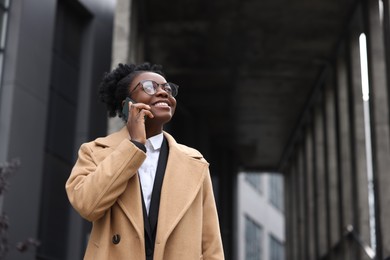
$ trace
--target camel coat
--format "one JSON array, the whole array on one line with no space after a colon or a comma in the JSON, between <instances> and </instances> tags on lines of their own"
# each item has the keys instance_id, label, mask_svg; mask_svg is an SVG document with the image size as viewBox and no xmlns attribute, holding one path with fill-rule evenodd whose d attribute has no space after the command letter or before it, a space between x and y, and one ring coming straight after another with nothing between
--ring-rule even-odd
<instances>
[{"instance_id":1,"label":"camel coat","mask_svg":"<svg viewBox=\"0 0 390 260\"><path fill-rule=\"evenodd\" d=\"M89 260L142 260L146 258L145 253L144 222L139 179L137 171L146 157L145 153L136 147L129 139L127 129L123 127L121 131L85 144L80 147L78 159L66 184L67 195L71 203L83 218L93 222L92 229L84 259ZM177 143L169 133L164 132L169 148L169 155L161 191L157 229L154 253L154 260L220 260L224 259L218 219L208 164L201 154L196 150Z\"/></svg>"}]
</instances>

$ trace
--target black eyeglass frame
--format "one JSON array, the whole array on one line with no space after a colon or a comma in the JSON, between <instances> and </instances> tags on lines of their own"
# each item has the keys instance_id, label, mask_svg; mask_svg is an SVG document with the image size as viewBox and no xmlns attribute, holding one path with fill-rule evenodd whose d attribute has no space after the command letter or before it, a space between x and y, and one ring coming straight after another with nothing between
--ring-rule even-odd
<instances>
[{"instance_id":1,"label":"black eyeglass frame","mask_svg":"<svg viewBox=\"0 0 390 260\"><path fill-rule=\"evenodd\" d=\"M172 97L176 97L178 93L179 86L171 82L159 83L156 82L152 80L143 80L139 82L129 94L129 96L137 89L140 84L145 93L151 96L156 94L157 93L157 89L159 86ZM153 93L148 93L145 88L144 85L145 82L152 82L152 84L154 91ZM171 91L167 91L166 88L168 85L171 89Z\"/></svg>"}]
</instances>

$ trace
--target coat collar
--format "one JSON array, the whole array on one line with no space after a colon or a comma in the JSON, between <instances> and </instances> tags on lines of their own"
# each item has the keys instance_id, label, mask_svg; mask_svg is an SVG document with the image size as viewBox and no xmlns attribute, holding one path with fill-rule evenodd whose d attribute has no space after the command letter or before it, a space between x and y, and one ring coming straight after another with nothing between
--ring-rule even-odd
<instances>
[{"instance_id":1,"label":"coat collar","mask_svg":"<svg viewBox=\"0 0 390 260\"><path fill-rule=\"evenodd\" d=\"M168 142L169 148L169 154L164 178L161 191L159 211L158 226L156 237L156 242L159 243L166 241L172 231L188 209L198 193L208 172L208 164L199 151L186 146L178 144L172 136L164 131L164 135ZM126 190L118 199L118 203L131 222L132 222L140 237L144 235L143 217L139 179L137 173L129 181ZM119 131L106 137L96 139L95 142L102 146L116 148L124 139L129 138L126 126Z\"/></svg>"},{"instance_id":2,"label":"coat collar","mask_svg":"<svg viewBox=\"0 0 390 260\"><path fill-rule=\"evenodd\" d=\"M126 128L127 127L123 127L123 128L116 132L105 137L97 138L95 141L96 144L106 147L110 147L114 148L120 144L123 140L130 137ZM167 138L170 149L172 148L177 149L185 154L190 157L198 159L202 159L203 158L202 154L197 151L197 150L178 144L175 140L171 135L164 131L163 132L164 136Z\"/></svg>"}]
</instances>

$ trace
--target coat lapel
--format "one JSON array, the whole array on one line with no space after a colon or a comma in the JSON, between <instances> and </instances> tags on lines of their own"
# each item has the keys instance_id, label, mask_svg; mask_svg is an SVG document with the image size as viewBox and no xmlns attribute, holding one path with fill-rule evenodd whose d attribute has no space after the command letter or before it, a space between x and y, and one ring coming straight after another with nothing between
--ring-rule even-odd
<instances>
[{"instance_id":1,"label":"coat lapel","mask_svg":"<svg viewBox=\"0 0 390 260\"><path fill-rule=\"evenodd\" d=\"M140 183L139 179L138 174L134 174L129 180L126 188L122 195L118 198L117 202L134 227L137 232L139 237L144 237L144 228L143 211L142 204ZM120 144L124 139L129 138L129 134L125 126L120 131L103 138L98 138L95 142L100 145L112 148L114 148Z\"/></svg>"},{"instance_id":2,"label":"coat lapel","mask_svg":"<svg viewBox=\"0 0 390 260\"><path fill-rule=\"evenodd\" d=\"M199 153L184 153L178 146L174 139L169 135L165 133L167 139L169 144L169 154L164 178L161 193L156 241L158 243L167 239L174 228L180 220L195 198L199 191L208 170L208 163L199 159L200 155Z\"/></svg>"},{"instance_id":3,"label":"coat lapel","mask_svg":"<svg viewBox=\"0 0 390 260\"><path fill-rule=\"evenodd\" d=\"M151 232L151 235L154 236L155 234L155 229L156 229L159 210L160 198L162 185L166 169L167 162L168 158L168 152L169 154L168 146L166 138L164 138L161 146L155 178L153 188L151 201L149 213L149 220Z\"/></svg>"},{"instance_id":4,"label":"coat lapel","mask_svg":"<svg viewBox=\"0 0 390 260\"><path fill-rule=\"evenodd\" d=\"M140 184L138 174L135 174L129 181L125 191L118 199L118 203L135 228L140 238L144 236L144 226L143 211L141 193Z\"/></svg>"}]
</instances>

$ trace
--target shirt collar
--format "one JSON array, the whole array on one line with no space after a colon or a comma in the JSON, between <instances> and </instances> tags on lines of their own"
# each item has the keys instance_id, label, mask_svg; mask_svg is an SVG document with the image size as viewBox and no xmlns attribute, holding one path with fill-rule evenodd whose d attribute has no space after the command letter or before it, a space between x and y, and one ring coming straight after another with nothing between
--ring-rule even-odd
<instances>
[{"instance_id":1,"label":"shirt collar","mask_svg":"<svg viewBox=\"0 0 390 260\"><path fill-rule=\"evenodd\" d=\"M146 147L149 148L150 148L155 151L160 149L163 141L163 133L160 133L160 134L153 136L148 139L146 143L147 143Z\"/></svg>"}]
</instances>

